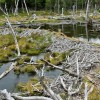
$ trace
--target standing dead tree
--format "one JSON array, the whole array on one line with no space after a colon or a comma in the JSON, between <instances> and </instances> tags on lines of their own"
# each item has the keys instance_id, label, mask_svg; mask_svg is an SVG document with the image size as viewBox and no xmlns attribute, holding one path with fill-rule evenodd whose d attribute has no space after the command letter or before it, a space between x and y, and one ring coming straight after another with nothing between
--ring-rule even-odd
<instances>
[{"instance_id":1,"label":"standing dead tree","mask_svg":"<svg viewBox=\"0 0 100 100\"><path fill-rule=\"evenodd\" d=\"M15 0L15 10L14 15L18 15L18 10L19 0ZM25 7L28 17L29 16L29 12L27 7L26 2L27 1L23 0L22 7L23 9L23 2Z\"/></svg>"},{"instance_id":2,"label":"standing dead tree","mask_svg":"<svg viewBox=\"0 0 100 100\"><path fill-rule=\"evenodd\" d=\"M27 7L26 2L27 1L23 0L25 7L27 14L29 17L29 12Z\"/></svg>"},{"instance_id":3,"label":"standing dead tree","mask_svg":"<svg viewBox=\"0 0 100 100\"><path fill-rule=\"evenodd\" d=\"M18 8L19 0L16 1L16 0L15 1L15 10L14 15L18 15Z\"/></svg>"},{"instance_id":4,"label":"standing dead tree","mask_svg":"<svg viewBox=\"0 0 100 100\"><path fill-rule=\"evenodd\" d=\"M89 19L89 8L90 4L89 6L90 2L89 0L88 0L87 4L86 13L86 21L90 20Z\"/></svg>"}]
</instances>

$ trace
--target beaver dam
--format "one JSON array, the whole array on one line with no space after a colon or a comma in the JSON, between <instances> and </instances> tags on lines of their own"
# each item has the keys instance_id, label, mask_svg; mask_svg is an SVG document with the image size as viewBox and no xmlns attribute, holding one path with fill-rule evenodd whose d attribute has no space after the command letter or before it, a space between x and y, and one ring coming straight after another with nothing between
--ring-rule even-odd
<instances>
[{"instance_id":1,"label":"beaver dam","mask_svg":"<svg viewBox=\"0 0 100 100\"><path fill-rule=\"evenodd\" d=\"M84 100L84 98L88 98L88 100L100 100L100 45L87 42L83 42L78 39L72 38L70 38L65 35L60 31L57 32L51 31L46 30L38 28L37 29L21 28L14 28L14 31L16 31L16 35L12 34L11 28L6 28L6 32L3 32L5 31L1 29L0 40L0 67L1 65L0 72L0 98L3 100L3 99L12 100L68 100ZM15 43L16 45L15 36L16 38L19 49L17 49ZM20 55L18 55L18 52L20 52Z\"/></svg>"}]
</instances>

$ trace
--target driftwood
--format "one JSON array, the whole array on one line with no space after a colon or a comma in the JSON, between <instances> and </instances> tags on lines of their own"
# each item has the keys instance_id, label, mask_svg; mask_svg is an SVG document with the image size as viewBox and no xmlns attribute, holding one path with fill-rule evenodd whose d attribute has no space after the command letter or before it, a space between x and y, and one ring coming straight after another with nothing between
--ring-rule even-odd
<instances>
[{"instance_id":1,"label":"driftwood","mask_svg":"<svg viewBox=\"0 0 100 100\"><path fill-rule=\"evenodd\" d=\"M49 86L44 83L44 72L45 64L44 64L42 69L41 72L41 76L39 76L41 85L42 85L47 92L48 94L49 92L49 94L53 100L61 100L63 99L59 98L61 96L57 96L57 94L53 92ZM38 73L38 72L37 71L37 73Z\"/></svg>"},{"instance_id":2,"label":"driftwood","mask_svg":"<svg viewBox=\"0 0 100 100\"><path fill-rule=\"evenodd\" d=\"M84 94L84 100L88 100L88 95L93 91L94 87L94 86L93 84L88 92L88 83L85 83L85 87Z\"/></svg>"},{"instance_id":3,"label":"driftwood","mask_svg":"<svg viewBox=\"0 0 100 100\"><path fill-rule=\"evenodd\" d=\"M61 68L55 65L54 65L47 61L43 59L41 60L43 61L48 64L48 65L52 67L63 71L74 77L78 77L81 78L81 76L79 76L75 73L70 71L71 70Z\"/></svg>"},{"instance_id":4,"label":"driftwood","mask_svg":"<svg viewBox=\"0 0 100 100\"><path fill-rule=\"evenodd\" d=\"M16 62L15 62L13 63L12 63L8 70L7 70L0 75L0 79L1 79L5 76L12 70L13 70L15 65L16 65Z\"/></svg>"},{"instance_id":5,"label":"driftwood","mask_svg":"<svg viewBox=\"0 0 100 100\"><path fill-rule=\"evenodd\" d=\"M2 90L0 90L0 100L15 100L12 96L11 98L11 93L8 93L6 89Z\"/></svg>"},{"instance_id":6,"label":"driftwood","mask_svg":"<svg viewBox=\"0 0 100 100\"><path fill-rule=\"evenodd\" d=\"M23 100L54 100L52 99L47 97L41 96L33 96L25 97L19 96L22 94L20 93L14 93L12 94L7 92L6 88L5 90L0 91L1 94L4 95L4 98L0 98L0 100L2 99L9 100L16 100L14 99Z\"/></svg>"},{"instance_id":7,"label":"driftwood","mask_svg":"<svg viewBox=\"0 0 100 100\"><path fill-rule=\"evenodd\" d=\"M83 83L81 81L81 85L80 83L79 88L75 89L72 89L72 84L70 85L68 89L68 93L70 96L73 95L77 94L80 90Z\"/></svg>"},{"instance_id":8,"label":"driftwood","mask_svg":"<svg viewBox=\"0 0 100 100\"><path fill-rule=\"evenodd\" d=\"M53 99L54 100L60 100L54 92L43 82L44 77L43 75L40 79L40 82L41 84L50 95Z\"/></svg>"},{"instance_id":9,"label":"driftwood","mask_svg":"<svg viewBox=\"0 0 100 100\"><path fill-rule=\"evenodd\" d=\"M61 84L65 91L66 92L68 92L68 89L66 89L66 85L65 84L62 77L60 75L60 80Z\"/></svg>"},{"instance_id":10,"label":"driftwood","mask_svg":"<svg viewBox=\"0 0 100 100\"><path fill-rule=\"evenodd\" d=\"M24 100L54 100L52 99L47 97L39 96L33 96L25 97L19 96L14 94L13 96L15 99Z\"/></svg>"}]
</instances>

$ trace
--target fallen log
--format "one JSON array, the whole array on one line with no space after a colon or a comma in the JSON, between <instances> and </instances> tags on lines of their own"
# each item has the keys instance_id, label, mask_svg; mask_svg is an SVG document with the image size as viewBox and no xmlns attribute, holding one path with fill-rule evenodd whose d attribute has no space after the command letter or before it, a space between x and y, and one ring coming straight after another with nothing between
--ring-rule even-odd
<instances>
[{"instance_id":1,"label":"fallen log","mask_svg":"<svg viewBox=\"0 0 100 100\"><path fill-rule=\"evenodd\" d=\"M65 91L66 92L68 92L68 89L67 89L62 77L60 75L60 80L61 84Z\"/></svg>"},{"instance_id":2,"label":"fallen log","mask_svg":"<svg viewBox=\"0 0 100 100\"><path fill-rule=\"evenodd\" d=\"M69 71L71 70L61 68L55 65L54 65L47 61L43 59L40 59L43 61L48 64L48 65L52 67L63 71L74 77L78 77L80 78L82 77L76 74L76 73Z\"/></svg>"},{"instance_id":3,"label":"fallen log","mask_svg":"<svg viewBox=\"0 0 100 100\"><path fill-rule=\"evenodd\" d=\"M7 92L6 88L5 90L0 91L1 93L1 94L5 95L5 100L16 100L14 99L23 100L54 100L52 99L47 97L41 96L33 96L25 97L19 96L23 94L19 93L14 93L12 94ZM2 99L1 97L0 100Z\"/></svg>"},{"instance_id":4,"label":"fallen log","mask_svg":"<svg viewBox=\"0 0 100 100\"><path fill-rule=\"evenodd\" d=\"M34 96L24 97L16 95L13 95L14 98L20 100L54 100L52 99L47 97L39 96Z\"/></svg>"},{"instance_id":5,"label":"fallen log","mask_svg":"<svg viewBox=\"0 0 100 100\"><path fill-rule=\"evenodd\" d=\"M43 75L40 79L40 82L41 84L44 88L50 95L53 99L54 100L60 100L57 96L49 87L50 86L48 86L43 82L44 78L44 77Z\"/></svg>"},{"instance_id":6,"label":"fallen log","mask_svg":"<svg viewBox=\"0 0 100 100\"><path fill-rule=\"evenodd\" d=\"M10 69L8 69L5 71L0 75L0 79L1 79L5 76L12 70L13 70L15 65L16 65L16 62L13 62L9 68Z\"/></svg>"}]
</instances>

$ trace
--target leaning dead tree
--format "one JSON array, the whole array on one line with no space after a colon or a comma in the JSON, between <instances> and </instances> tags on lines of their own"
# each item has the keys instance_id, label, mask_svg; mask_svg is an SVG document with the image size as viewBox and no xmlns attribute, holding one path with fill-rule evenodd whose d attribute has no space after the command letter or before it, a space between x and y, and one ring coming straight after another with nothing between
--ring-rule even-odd
<instances>
[{"instance_id":1,"label":"leaning dead tree","mask_svg":"<svg viewBox=\"0 0 100 100\"><path fill-rule=\"evenodd\" d=\"M7 68L9 69L5 71L0 75L0 79L1 79L5 76L11 71L13 70L15 65L16 65L16 62L13 62L9 68Z\"/></svg>"},{"instance_id":2,"label":"leaning dead tree","mask_svg":"<svg viewBox=\"0 0 100 100\"><path fill-rule=\"evenodd\" d=\"M20 53L20 51L18 43L16 36L16 34L13 28L12 27L10 22L8 18L5 16L6 19L11 30L13 34L16 46L17 52L18 52L18 56L22 55Z\"/></svg>"},{"instance_id":3,"label":"leaning dead tree","mask_svg":"<svg viewBox=\"0 0 100 100\"><path fill-rule=\"evenodd\" d=\"M4 13L5 17L5 19L6 19L9 26L13 34L16 47L18 55L18 56L22 55L20 53L20 51L18 43L16 36L16 34L12 26L11 25L11 24L8 18L8 14L0 7L0 10Z\"/></svg>"}]
</instances>

